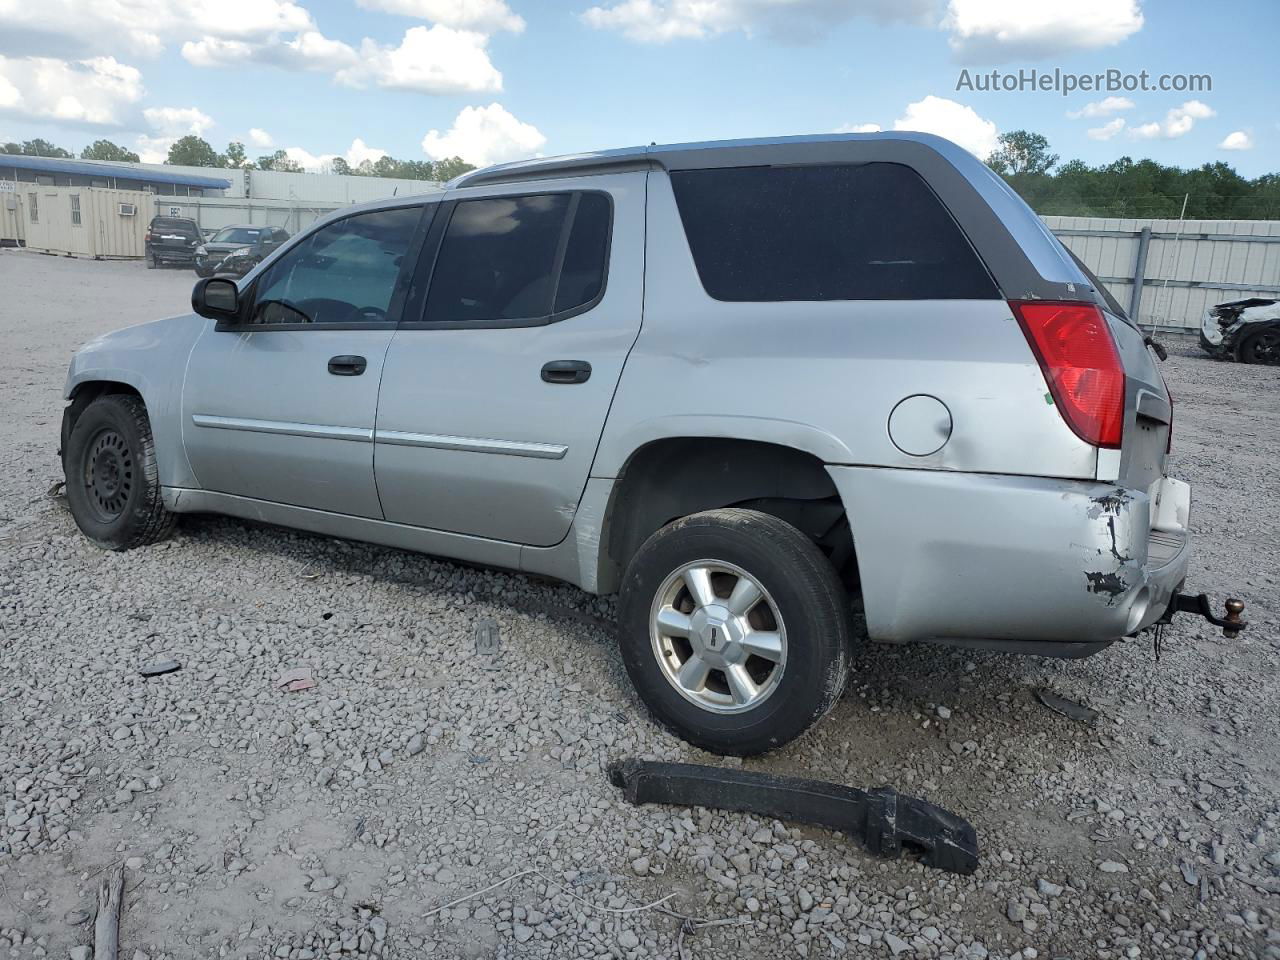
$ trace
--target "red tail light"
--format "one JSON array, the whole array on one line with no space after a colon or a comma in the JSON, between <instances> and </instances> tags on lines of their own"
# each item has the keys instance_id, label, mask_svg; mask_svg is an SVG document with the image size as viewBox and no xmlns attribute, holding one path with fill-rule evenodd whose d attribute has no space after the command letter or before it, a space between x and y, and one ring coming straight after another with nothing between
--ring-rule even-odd
<instances>
[{"instance_id":1,"label":"red tail light","mask_svg":"<svg viewBox=\"0 0 1280 960\"><path fill-rule=\"evenodd\" d=\"M1019 321L1043 372L1053 398L1069 427L1084 441L1098 447L1117 448L1121 446L1124 413L1125 375L1116 347L1101 311L1095 305L1075 302L1012 301L1010 305Z\"/></svg>"}]
</instances>

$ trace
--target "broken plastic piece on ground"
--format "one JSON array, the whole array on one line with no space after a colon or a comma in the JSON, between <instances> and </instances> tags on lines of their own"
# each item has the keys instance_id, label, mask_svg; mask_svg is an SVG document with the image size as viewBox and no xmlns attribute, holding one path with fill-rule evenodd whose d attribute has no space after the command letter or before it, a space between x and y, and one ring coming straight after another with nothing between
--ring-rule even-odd
<instances>
[{"instance_id":1,"label":"broken plastic piece on ground","mask_svg":"<svg viewBox=\"0 0 1280 960\"><path fill-rule=\"evenodd\" d=\"M1035 697L1046 707L1068 718L1091 724L1095 722L1100 715L1097 711L1060 696L1045 688L1035 689Z\"/></svg>"},{"instance_id":2,"label":"broken plastic piece on ground","mask_svg":"<svg viewBox=\"0 0 1280 960\"><path fill-rule=\"evenodd\" d=\"M289 692L297 692L315 687L318 683L314 680L311 667L299 667L284 671L276 681L276 687L283 687Z\"/></svg>"},{"instance_id":3,"label":"broken plastic piece on ground","mask_svg":"<svg viewBox=\"0 0 1280 960\"><path fill-rule=\"evenodd\" d=\"M900 794L890 786L866 790L831 783L734 769L630 759L611 764L608 769L610 782L623 790L625 799L632 804L659 803L707 807L753 814L826 827L860 839L871 853L886 858L899 858L904 846L921 851L924 864L954 873L972 874L979 864L976 831L967 820L923 800Z\"/></svg>"},{"instance_id":4,"label":"broken plastic piece on ground","mask_svg":"<svg viewBox=\"0 0 1280 960\"><path fill-rule=\"evenodd\" d=\"M168 659L155 661L145 664L139 668L139 674L144 677L155 677L165 675L181 669L181 663L175 660Z\"/></svg>"}]
</instances>

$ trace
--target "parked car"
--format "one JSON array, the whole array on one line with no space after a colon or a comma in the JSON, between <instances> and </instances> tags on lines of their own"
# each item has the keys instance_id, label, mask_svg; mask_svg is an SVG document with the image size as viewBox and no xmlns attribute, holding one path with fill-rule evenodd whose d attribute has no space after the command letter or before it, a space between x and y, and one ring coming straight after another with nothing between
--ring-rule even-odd
<instances>
[{"instance_id":1,"label":"parked car","mask_svg":"<svg viewBox=\"0 0 1280 960\"><path fill-rule=\"evenodd\" d=\"M1261 298L1248 298L1241 300L1218 304L1206 311L1202 321L1199 339L1201 348L1216 358L1237 360L1242 362L1272 365L1280 365L1280 300Z\"/></svg>"},{"instance_id":2,"label":"parked car","mask_svg":"<svg viewBox=\"0 0 1280 960\"><path fill-rule=\"evenodd\" d=\"M194 265L197 276L206 277L216 274L239 277L246 274L288 239L289 234L281 228L248 224L225 226L197 248Z\"/></svg>"},{"instance_id":3,"label":"parked car","mask_svg":"<svg viewBox=\"0 0 1280 960\"><path fill-rule=\"evenodd\" d=\"M195 284L192 314L125 329L94 341L75 354L66 383L62 451L70 507L81 530L101 547L126 550L165 538L182 512L212 512L561 578L597 595L617 592L621 657L638 692L663 724L702 748L732 754L759 753L795 738L836 703L850 669L853 593L871 641L926 642L1054 656L1086 656L1171 616L1188 570L1190 486L1165 474L1172 402L1144 336L1003 181L962 148L929 134L882 133L647 147L498 166L464 175L443 192L346 207L315 224L238 282L215 276Z\"/></svg>"},{"instance_id":4,"label":"parked car","mask_svg":"<svg viewBox=\"0 0 1280 960\"><path fill-rule=\"evenodd\" d=\"M144 259L149 270L170 263L189 265L194 262L197 248L200 242L201 232L195 221L187 218L156 216L151 220L144 238Z\"/></svg>"}]
</instances>

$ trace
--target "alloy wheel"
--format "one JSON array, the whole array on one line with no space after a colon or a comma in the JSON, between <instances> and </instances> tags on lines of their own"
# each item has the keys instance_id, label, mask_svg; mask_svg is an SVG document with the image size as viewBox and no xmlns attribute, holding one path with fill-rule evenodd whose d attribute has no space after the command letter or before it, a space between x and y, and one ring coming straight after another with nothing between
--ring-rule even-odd
<instances>
[{"instance_id":1,"label":"alloy wheel","mask_svg":"<svg viewBox=\"0 0 1280 960\"><path fill-rule=\"evenodd\" d=\"M785 627L774 599L750 573L729 562L708 559L686 564L669 575L657 591L650 614L650 635L654 654L666 679L687 700L712 713L732 714L754 709L777 690L785 668L787 647Z\"/></svg>"}]
</instances>

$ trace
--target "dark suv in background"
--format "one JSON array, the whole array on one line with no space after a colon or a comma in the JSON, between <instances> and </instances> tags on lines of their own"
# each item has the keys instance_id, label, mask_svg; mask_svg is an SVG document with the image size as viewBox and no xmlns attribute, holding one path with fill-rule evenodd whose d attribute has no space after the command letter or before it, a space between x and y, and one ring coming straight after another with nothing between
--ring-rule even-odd
<instances>
[{"instance_id":1,"label":"dark suv in background","mask_svg":"<svg viewBox=\"0 0 1280 960\"><path fill-rule=\"evenodd\" d=\"M238 277L243 276L280 246L290 237L282 228L253 224L226 225L197 248L194 263L196 273L203 278L216 274Z\"/></svg>"},{"instance_id":2,"label":"dark suv in background","mask_svg":"<svg viewBox=\"0 0 1280 960\"><path fill-rule=\"evenodd\" d=\"M158 216L153 218L146 233L144 247L146 264L149 269L168 263L192 264L195 260L197 247L201 244L202 234L194 219Z\"/></svg>"}]
</instances>

